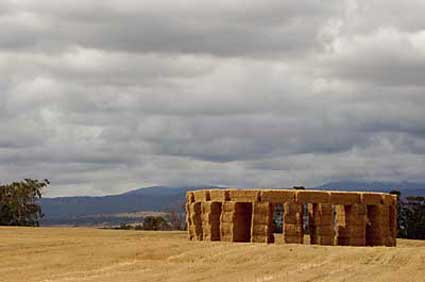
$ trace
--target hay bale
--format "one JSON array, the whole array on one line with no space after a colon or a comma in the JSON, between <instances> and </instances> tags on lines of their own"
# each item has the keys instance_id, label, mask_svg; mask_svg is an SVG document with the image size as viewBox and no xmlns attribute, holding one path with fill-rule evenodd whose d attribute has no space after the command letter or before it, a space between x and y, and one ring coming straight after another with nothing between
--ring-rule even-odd
<instances>
[{"instance_id":1,"label":"hay bale","mask_svg":"<svg viewBox=\"0 0 425 282\"><path fill-rule=\"evenodd\" d=\"M257 194L260 193L256 190L229 190L228 193L229 191L230 200L240 202L252 202L257 200Z\"/></svg>"},{"instance_id":2,"label":"hay bale","mask_svg":"<svg viewBox=\"0 0 425 282\"><path fill-rule=\"evenodd\" d=\"M384 199L383 198L383 194L377 193L370 193L365 192L361 193L361 201L363 204L370 205L374 205L383 204Z\"/></svg>"},{"instance_id":3,"label":"hay bale","mask_svg":"<svg viewBox=\"0 0 425 282\"><path fill-rule=\"evenodd\" d=\"M329 201L329 192L321 191L320 191L319 191L298 190L297 192L296 190L296 201L299 203L328 203Z\"/></svg>"},{"instance_id":4,"label":"hay bale","mask_svg":"<svg viewBox=\"0 0 425 282\"><path fill-rule=\"evenodd\" d=\"M206 199L206 195L210 193L209 192L208 190L198 190L193 192L192 192L194 196L195 201L198 202L205 201Z\"/></svg>"},{"instance_id":5,"label":"hay bale","mask_svg":"<svg viewBox=\"0 0 425 282\"><path fill-rule=\"evenodd\" d=\"M292 236L284 234L284 242L288 244L303 244L303 236Z\"/></svg>"},{"instance_id":6,"label":"hay bale","mask_svg":"<svg viewBox=\"0 0 425 282\"><path fill-rule=\"evenodd\" d=\"M232 201L227 201L223 202L222 208L223 212L234 212L236 207L236 202Z\"/></svg>"},{"instance_id":7,"label":"hay bale","mask_svg":"<svg viewBox=\"0 0 425 282\"><path fill-rule=\"evenodd\" d=\"M186 195L186 202L191 203L195 201L195 200L193 192L187 192Z\"/></svg>"},{"instance_id":8,"label":"hay bale","mask_svg":"<svg viewBox=\"0 0 425 282\"><path fill-rule=\"evenodd\" d=\"M335 240L334 235L330 236L320 236L319 240L319 244L322 245L326 245L330 246L335 245Z\"/></svg>"},{"instance_id":9,"label":"hay bale","mask_svg":"<svg viewBox=\"0 0 425 282\"><path fill-rule=\"evenodd\" d=\"M360 203L360 193L346 192L330 192L330 203L337 205L349 205L357 203Z\"/></svg>"},{"instance_id":10,"label":"hay bale","mask_svg":"<svg viewBox=\"0 0 425 282\"><path fill-rule=\"evenodd\" d=\"M271 203L275 203L294 202L295 200L295 191L287 190L265 190L260 192L260 195L261 201L267 201Z\"/></svg>"},{"instance_id":11,"label":"hay bale","mask_svg":"<svg viewBox=\"0 0 425 282\"><path fill-rule=\"evenodd\" d=\"M285 224L284 229L284 234L291 235L299 235L303 234L303 226L301 225Z\"/></svg>"},{"instance_id":12,"label":"hay bale","mask_svg":"<svg viewBox=\"0 0 425 282\"><path fill-rule=\"evenodd\" d=\"M224 190L214 189L212 190L210 190L210 200L213 201L222 202L226 200L225 193L225 191Z\"/></svg>"}]
</instances>

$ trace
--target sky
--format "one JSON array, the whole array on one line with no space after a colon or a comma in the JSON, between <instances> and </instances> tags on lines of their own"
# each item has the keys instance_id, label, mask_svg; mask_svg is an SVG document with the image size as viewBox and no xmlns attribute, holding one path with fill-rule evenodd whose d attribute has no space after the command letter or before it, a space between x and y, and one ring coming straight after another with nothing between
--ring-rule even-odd
<instances>
[{"instance_id":1,"label":"sky","mask_svg":"<svg viewBox=\"0 0 425 282\"><path fill-rule=\"evenodd\" d=\"M363 181L425 181L425 0L371 0L367 1L341 0L280 0L258 1L226 0L207 1L195 0L82 0L68 1L46 0L1 0L0 9L0 183L6 183L28 177L51 180L46 196L95 195L114 194L149 185L221 185L241 187L291 187L295 185L313 186L332 181L354 180Z\"/></svg>"}]
</instances>

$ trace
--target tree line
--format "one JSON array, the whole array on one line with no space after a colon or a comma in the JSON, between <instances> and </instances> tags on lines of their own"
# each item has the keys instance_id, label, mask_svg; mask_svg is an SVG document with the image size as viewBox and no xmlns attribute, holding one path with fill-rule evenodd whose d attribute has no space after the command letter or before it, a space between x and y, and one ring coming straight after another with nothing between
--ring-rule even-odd
<instances>
[{"instance_id":1,"label":"tree line","mask_svg":"<svg viewBox=\"0 0 425 282\"><path fill-rule=\"evenodd\" d=\"M144 217L142 224L122 224L118 227L113 229L137 230L145 230L160 231L181 230L185 230L186 228L185 216L183 213L179 213L175 211L170 211L165 217L159 216L148 216Z\"/></svg>"},{"instance_id":2,"label":"tree line","mask_svg":"<svg viewBox=\"0 0 425 282\"><path fill-rule=\"evenodd\" d=\"M43 216L39 201L42 196L43 189L49 184L49 180L40 181L32 179L25 179L19 182L14 182L10 184L0 185L0 225L11 226L39 226L39 219Z\"/></svg>"}]
</instances>

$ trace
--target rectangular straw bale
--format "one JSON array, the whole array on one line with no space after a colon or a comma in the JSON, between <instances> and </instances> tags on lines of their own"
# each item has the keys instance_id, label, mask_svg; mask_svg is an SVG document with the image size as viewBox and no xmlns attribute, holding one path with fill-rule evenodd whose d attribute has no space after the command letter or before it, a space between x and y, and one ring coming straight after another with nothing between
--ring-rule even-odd
<instances>
[{"instance_id":1,"label":"rectangular straw bale","mask_svg":"<svg viewBox=\"0 0 425 282\"><path fill-rule=\"evenodd\" d=\"M289 224L285 224L284 227L284 231L285 233L289 233L293 234L295 233L299 234L297 233L302 233L303 231L303 226L299 225Z\"/></svg>"},{"instance_id":2,"label":"rectangular straw bale","mask_svg":"<svg viewBox=\"0 0 425 282\"><path fill-rule=\"evenodd\" d=\"M198 191L194 191L193 193L195 201L198 202L205 201L206 199L206 192L208 191L204 190L196 190Z\"/></svg>"},{"instance_id":3,"label":"rectangular straw bale","mask_svg":"<svg viewBox=\"0 0 425 282\"><path fill-rule=\"evenodd\" d=\"M371 193L363 192L362 194L361 192L362 203L368 205L377 205L383 203L383 195L381 194L375 193Z\"/></svg>"},{"instance_id":4,"label":"rectangular straw bale","mask_svg":"<svg viewBox=\"0 0 425 282\"><path fill-rule=\"evenodd\" d=\"M234 233L233 232L233 223L223 222L222 221L220 228L222 234Z\"/></svg>"},{"instance_id":5,"label":"rectangular straw bale","mask_svg":"<svg viewBox=\"0 0 425 282\"><path fill-rule=\"evenodd\" d=\"M352 237L351 239L350 237L349 244L352 246L364 246L366 245L366 241L365 238L358 238Z\"/></svg>"},{"instance_id":6,"label":"rectangular straw bale","mask_svg":"<svg viewBox=\"0 0 425 282\"><path fill-rule=\"evenodd\" d=\"M303 242L303 236L292 236L284 235L284 242L290 244L302 244Z\"/></svg>"},{"instance_id":7,"label":"rectangular straw bale","mask_svg":"<svg viewBox=\"0 0 425 282\"><path fill-rule=\"evenodd\" d=\"M329 236L333 236L335 235L335 231L332 229L324 229L320 227L317 227L318 231L317 232L319 236L325 236L325 237Z\"/></svg>"},{"instance_id":8,"label":"rectangular straw bale","mask_svg":"<svg viewBox=\"0 0 425 282\"><path fill-rule=\"evenodd\" d=\"M251 242L256 243L268 243L269 241L269 236L265 235L254 235L256 236L252 236L251 241Z\"/></svg>"},{"instance_id":9,"label":"rectangular straw bale","mask_svg":"<svg viewBox=\"0 0 425 282\"><path fill-rule=\"evenodd\" d=\"M295 201L295 191L287 190L266 190L260 192L261 201L267 201L273 203L278 203L291 202Z\"/></svg>"},{"instance_id":10,"label":"rectangular straw bale","mask_svg":"<svg viewBox=\"0 0 425 282\"><path fill-rule=\"evenodd\" d=\"M332 204L328 204L322 203L318 205L320 206L319 207L318 212L320 216L325 216L329 215L333 216L334 211L333 208Z\"/></svg>"},{"instance_id":11,"label":"rectangular straw bale","mask_svg":"<svg viewBox=\"0 0 425 282\"><path fill-rule=\"evenodd\" d=\"M234 201L243 202L251 202L256 200L258 191L254 190L229 190L229 192L230 200Z\"/></svg>"},{"instance_id":12,"label":"rectangular straw bale","mask_svg":"<svg viewBox=\"0 0 425 282\"><path fill-rule=\"evenodd\" d=\"M383 201L384 205L396 205L397 200L397 196L395 195L391 195L389 194L385 195L384 193L383 197Z\"/></svg>"},{"instance_id":13,"label":"rectangular straw bale","mask_svg":"<svg viewBox=\"0 0 425 282\"><path fill-rule=\"evenodd\" d=\"M301 204L285 203L284 206L284 214L287 215L296 215L302 213L303 213L303 205Z\"/></svg>"},{"instance_id":14,"label":"rectangular straw bale","mask_svg":"<svg viewBox=\"0 0 425 282\"><path fill-rule=\"evenodd\" d=\"M234 213L226 212L227 213L222 213L221 217L221 221L224 223L231 223L233 222L235 217Z\"/></svg>"},{"instance_id":15,"label":"rectangular straw bale","mask_svg":"<svg viewBox=\"0 0 425 282\"><path fill-rule=\"evenodd\" d=\"M226 200L225 197L225 191L220 189L214 189L210 190L210 197L211 201L215 201L222 202Z\"/></svg>"},{"instance_id":16,"label":"rectangular straw bale","mask_svg":"<svg viewBox=\"0 0 425 282\"><path fill-rule=\"evenodd\" d=\"M363 204L354 204L352 205L351 206L351 213L354 215L359 216L363 216L367 214L367 205Z\"/></svg>"},{"instance_id":17,"label":"rectangular straw bale","mask_svg":"<svg viewBox=\"0 0 425 282\"><path fill-rule=\"evenodd\" d=\"M326 245L331 246L335 244L335 239L333 235L331 236L320 236L319 239L319 244L322 245Z\"/></svg>"},{"instance_id":18,"label":"rectangular straw bale","mask_svg":"<svg viewBox=\"0 0 425 282\"><path fill-rule=\"evenodd\" d=\"M223 202L222 208L223 212L234 212L236 207L236 202L232 201L227 201Z\"/></svg>"},{"instance_id":19,"label":"rectangular straw bale","mask_svg":"<svg viewBox=\"0 0 425 282\"><path fill-rule=\"evenodd\" d=\"M359 193L347 192L330 192L330 201L332 204L341 205L348 205L356 203L360 203L360 195Z\"/></svg>"},{"instance_id":20,"label":"rectangular straw bale","mask_svg":"<svg viewBox=\"0 0 425 282\"><path fill-rule=\"evenodd\" d=\"M254 216L252 219L253 223L256 224L268 224L273 220L270 217L266 216Z\"/></svg>"},{"instance_id":21,"label":"rectangular straw bale","mask_svg":"<svg viewBox=\"0 0 425 282\"><path fill-rule=\"evenodd\" d=\"M210 213L211 211L211 202L201 202L202 210L202 211L205 215L205 213Z\"/></svg>"},{"instance_id":22,"label":"rectangular straw bale","mask_svg":"<svg viewBox=\"0 0 425 282\"><path fill-rule=\"evenodd\" d=\"M222 234L221 237L221 241L226 242L232 242L234 241L233 237L233 233L229 234L231 233L227 234Z\"/></svg>"},{"instance_id":23,"label":"rectangular straw bale","mask_svg":"<svg viewBox=\"0 0 425 282\"><path fill-rule=\"evenodd\" d=\"M300 224L300 226L303 222L303 219L297 216L284 216L284 223L287 224Z\"/></svg>"},{"instance_id":24,"label":"rectangular straw bale","mask_svg":"<svg viewBox=\"0 0 425 282\"><path fill-rule=\"evenodd\" d=\"M301 191L296 191L296 201L300 203L328 203L329 201L329 192L322 191L318 191L300 190Z\"/></svg>"},{"instance_id":25,"label":"rectangular straw bale","mask_svg":"<svg viewBox=\"0 0 425 282\"><path fill-rule=\"evenodd\" d=\"M190 191L186 193L186 200L189 204L190 203L194 201L194 196L193 192Z\"/></svg>"},{"instance_id":26,"label":"rectangular straw bale","mask_svg":"<svg viewBox=\"0 0 425 282\"><path fill-rule=\"evenodd\" d=\"M268 226L265 224L254 224L252 228L252 233L255 234L265 234L268 230Z\"/></svg>"},{"instance_id":27,"label":"rectangular straw bale","mask_svg":"<svg viewBox=\"0 0 425 282\"><path fill-rule=\"evenodd\" d=\"M357 217L351 216L350 220L350 224L351 226L355 226L364 227L367 222L366 221L366 217L364 216L359 216Z\"/></svg>"},{"instance_id":28,"label":"rectangular straw bale","mask_svg":"<svg viewBox=\"0 0 425 282\"><path fill-rule=\"evenodd\" d=\"M253 207L254 211L254 215L266 216L270 216L272 212L272 207L270 202L254 202Z\"/></svg>"},{"instance_id":29,"label":"rectangular straw bale","mask_svg":"<svg viewBox=\"0 0 425 282\"><path fill-rule=\"evenodd\" d=\"M323 216L319 216L315 219L315 223L318 225L322 225L333 224L333 217L334 219L333 215L321 215Z\"/></svg>"}]
</instances>

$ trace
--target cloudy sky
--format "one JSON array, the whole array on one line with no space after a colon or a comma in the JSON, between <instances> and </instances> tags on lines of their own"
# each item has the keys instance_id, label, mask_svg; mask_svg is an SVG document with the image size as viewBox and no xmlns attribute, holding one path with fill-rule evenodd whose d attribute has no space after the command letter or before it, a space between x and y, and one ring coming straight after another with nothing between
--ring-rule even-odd
<instances>
[{"instance_id":1,"label":"cloudy sky","mask_svg":"<svg viewBox=\"0 0 425 282\"><path fill-rule=\"evenodd\" d=\"M245 1L239 0L194 1L135 0L0 0L0 181L4 183L26 177L47 178L52 182L46 196L73 195L100 195L121 192L148 185L212 184L217 185L276 187L299 185L307 186L342 180L425 181L425 0L372 0L368 1L298 0Z\"/></svg>"}]
</instances>

